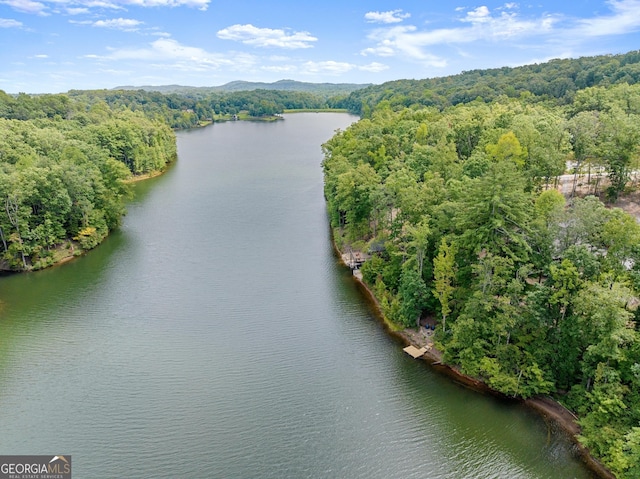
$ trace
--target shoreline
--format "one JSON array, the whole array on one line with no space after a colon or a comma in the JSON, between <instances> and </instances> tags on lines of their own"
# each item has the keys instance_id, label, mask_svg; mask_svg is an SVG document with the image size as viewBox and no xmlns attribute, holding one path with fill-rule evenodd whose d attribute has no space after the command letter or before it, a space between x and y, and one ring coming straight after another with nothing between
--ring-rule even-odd
<instances>
[{"instance_id":1,"label":"shoreline","mask_svg":"<svg viewBox=\"0 0 640 479\"><path fill-rule=\"evenodd\" d=\"M576 421L578 419L572 412L556 401L546 396L539 396L526 399L518 398L511 398L491 388L482 381L462 373L456 367L442 363L442 353L434 347L430 347L420 359L426 362L440 373L444 374L454 381L474 391L518 402L540 414L545 421L549 421L558 426L567 437L576 447L581 459L588 469L602 479L615 479L615 477L608 469L589 453L589 450L580 443L577 436L580 432L580 428ZM421 333L411 328L395 330L384 316L380 304L369 286L359 277L352 274L353 280L362 292L365 298L371 306L376 316L388 334L406 346L411 345L417 348L427 345L428 338ZM342 265L350 269L344 260L342 254L335 241L333 231L331 231L331 240L335 254Z\"/></svg>"},{"instance_id":2,"label":"shoreline","mask_svg":"<svg viewBox=\"0 0 640 479\"><path fill-rule=\"evenodd\" d=\"M152 172L138 175L133 175L129 178L123 181L127 184L134 184L142 181L160 176L164 174L168 169L168 168L173 162L171 164L167 164L162 170L156 170Z\"/></svg>"},{"instance_id":3,"label":"shoreline","mask_svg":"<svg viewBox=\"0 0 640 479\"><path fill-rule=\"evenodd\" d=\"M47 270L52 268L61 266L72 261L77 258L83 256L93 249L97 247L108 237L111 232L109 232L95 247L87 250L80 248L79 244L72 239L66 239L59 245L58 254L64 249L68 250L68 253L61 255L53 262L45 266L34 269L18 270L0 269L0 274L5 275L9 275L25 273L30 273L38 271ZM175 160L168 164L163 169L140 175L132 175L132 177L123 181L127 184L133 184L163 175L175 161Z\"/></svg>"}]
</instances>

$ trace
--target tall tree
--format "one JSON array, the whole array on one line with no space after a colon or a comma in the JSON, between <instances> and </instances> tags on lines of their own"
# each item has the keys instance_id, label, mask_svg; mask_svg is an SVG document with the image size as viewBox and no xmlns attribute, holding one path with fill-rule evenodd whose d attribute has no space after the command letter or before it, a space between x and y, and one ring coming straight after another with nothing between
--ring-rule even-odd
<instances>
[{"instance_id":1,"label":"tall tree","mask_svg":"<svg viewBox=\"0 0 640 479\"><path fill-rule=\"evenodd\" d=\"M462 197L458 202L455 220L456 228L460 233L459 247L467 249L471 253L477 255L483 250L506 256L525 263L528 259L530 248L527 239L530 218L529 213L532 207L532 196L525 192L524 177L507 161L501 161L493 164L487 174L467 182Z\"/></svg>"},{"instance_id":2,"label":"tall tree","mask_svg":"<svg viewBox=\"0 0 640 479\"><path fill-rule=\"evenodd\" d=\"M449 244L443 236L439 247L438 254L434 259L434 291L441 305L442 327L444 333L446 330L446 320L451 311L450 301L455 290L454 281L456 270L455 256L456 252L456 247L454 243Z\"/></svg>"},{"instance_id":3,"label":"tall tree","mask_svg":"<svg viewBox=\"0 0 640 479\"><path fill-rule=\"evenodd\" d=\"M637 162L639 153L638 145L640 141L640 131L637 115L627 115L618 110L614 110L601 116L602 127L599 136L599 153L606 166L610 185L607 189L607 196L611 201L616 200L623 191L629 179L632 166Z\"/></svg>"}]
</instances>

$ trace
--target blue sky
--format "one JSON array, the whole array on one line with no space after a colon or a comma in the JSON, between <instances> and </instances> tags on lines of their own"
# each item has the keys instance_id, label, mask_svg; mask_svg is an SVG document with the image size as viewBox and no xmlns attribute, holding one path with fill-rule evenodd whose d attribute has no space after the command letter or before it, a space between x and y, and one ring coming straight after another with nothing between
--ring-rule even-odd
<instances>
[{"instance_id":1,"label":"blue sky","mask_svg":"<svg viewBox=\"0 0 640 479\"><path fill-rule=\"evenodd\" d=\"M640 49L640 0L499 2L482 1L392 0L359 1L345 0L230 0L0 0L0 89L10 93L55 93L76 89L111 88L122 85L171 85L214 86L237 80L272 82L281 79L320 82L380 83L390 80L444 76L466 70L537 63L551 59L626 52Z\"/></svg>"}]
</instances>

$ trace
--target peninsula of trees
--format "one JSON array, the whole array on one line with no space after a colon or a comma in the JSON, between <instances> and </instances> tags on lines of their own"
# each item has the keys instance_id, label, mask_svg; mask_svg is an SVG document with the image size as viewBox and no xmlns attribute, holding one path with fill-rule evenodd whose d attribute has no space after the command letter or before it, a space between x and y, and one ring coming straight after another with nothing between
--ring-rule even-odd
<instances>
[{"instance_id":1,"label":"peninsula of trees","mask_svg":"<svg viewBox=\"0 0 640 479\"><path fill-rule=\"evenodd\" d=\"M69 92L70 97L89 103L103 101L112 108L128 108L134 111L144 112L148 117L163 121L175 129L186 129L217 121L224 121L239 117L247 119L262 119L282 114L287 110L305 110L344 109L347 93L330 97L321 94L304 91L256 90L221 92L204 89L186 89L168 93L161 93L157 91L135 90L108 90L74 91Z\"/></svg>"},{"instance_id":2,"label":"peninsula of trees","mask_svg":"<svg viewBox=\"0 0 640 479\"><path fill-rule=\"evenodd\" d=\"M633 193L640 167L640 52L633 52L624 56L555 61L545 65L475 72L436 80L396 82L353 92L347 101L365 117L324 144L325 195L337 245L370 256L361 268L364 281L375 294L388 321L400 328L413 328L421 318L436 324L436 345L443 353L444 362L512 397L552 395L579 416L580 441L619 478L640 478L640 225L635 217L615 206L620 198Z\"/></svg>"},{"instance_id":3,"label":"peninsula of trees","mask_svg":"<svg viewBox=\"0 0 640 479\"><path fill-rule=\"evenodd\" d=\"M124 109L111 109L104 103L87 104L74 101L65 95L19 96L15 98L0 92L0 269L17 271L39 269L96 246L108 233L120 224L129 190L128 180L133 176L162 171L176 156L175 134L165 123L147 118L142 113Z\"/></svg>"}]
</instances>

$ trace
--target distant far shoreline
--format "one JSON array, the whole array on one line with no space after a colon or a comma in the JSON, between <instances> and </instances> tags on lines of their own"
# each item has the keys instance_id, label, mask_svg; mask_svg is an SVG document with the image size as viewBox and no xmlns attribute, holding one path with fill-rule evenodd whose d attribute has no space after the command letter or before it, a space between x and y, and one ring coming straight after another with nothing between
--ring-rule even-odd
<instances>
[{"instance_id":1,"label":"distant far shoreline","mask_svg":"<svg viewBox=\"0 0 640 479\"><path fill-rule=\"evenodd\" d=\"M319 109L285 109L283 114L296 113L304 113L308 112L317 113L349 113L348 109L326 108Z\"/></svg>"}]
</instances>

